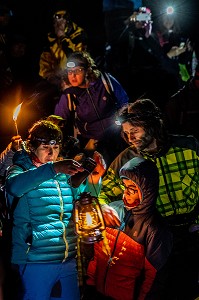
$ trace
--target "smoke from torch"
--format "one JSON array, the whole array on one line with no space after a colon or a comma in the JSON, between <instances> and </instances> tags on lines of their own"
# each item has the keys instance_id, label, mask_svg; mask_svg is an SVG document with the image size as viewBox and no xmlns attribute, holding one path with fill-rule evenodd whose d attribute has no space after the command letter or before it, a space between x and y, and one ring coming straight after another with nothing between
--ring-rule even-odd
<instances>
[{"instance_id":1,"label":"smoke from torch","mask_svg":"<svg viewBox=\"0 0 199 300\"><path fill-rule=\"evenodd\" d=\"M17 119L20 111L21 109L21 105L22 107L23 102L19 104L14 111L13 116L13 120L15 124L16 131L17 135L19 135L17 123Z\"/></svg>"}]
</instances>

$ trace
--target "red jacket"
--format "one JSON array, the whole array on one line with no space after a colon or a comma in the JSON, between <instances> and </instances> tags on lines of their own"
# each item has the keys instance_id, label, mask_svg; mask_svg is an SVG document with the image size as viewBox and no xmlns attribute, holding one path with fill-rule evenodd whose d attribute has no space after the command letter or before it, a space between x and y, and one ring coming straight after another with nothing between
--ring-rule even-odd
<instances>
[{"instance_id":1,"label":"red jacket","mask_svg":"<svg viewBox=\"0 0 199 300\"><path fill-rule=\"evenodd\" d=\"M120 177L129 179L136 183L140 188L142 196L138 205L129 210L125 209L123 201L116 201L111 203L111 206L115 208L123 222L119 229L106 228L106 233L110 249L110 257L104 250L104 240L94 244L94 258L89 263L87 273L88 277L87 284L92 285L102 294L116 300L144 300L149 292L154 292L151 288L157 273L165 264L171 252L172 246L172 236L170 232L155 208L155 201L158 193L159 175L156 165L152 161L137 157L135 157L126 164L120 171Z\"/></svg>"},{"instance_id":2,"label":"red jacket","mask_svg":"<svg viewBox=\"0 0 199 300\"><path fill-rule=\"evenodd\" d=\"M143 268L145 270L146 276L144 281L142 284L141 292L138 299L140 300L144 298L146 294L150 289L156 274L156 270L145 258L144 246L138 243L121 231L111 228L106 228L106 234L109 241L109 245L111 249L111 259L103 250L103 241L95 244L95 254L94 258L90 263L87 272L88 277L87 284L91 285L95 285L98 291L107 296L111 296L113 299L120 300L130 300L134 299L135 290L137 282L140 279ZM116 241L118 247L114 247Z\"/></svg>"}]
</instances>

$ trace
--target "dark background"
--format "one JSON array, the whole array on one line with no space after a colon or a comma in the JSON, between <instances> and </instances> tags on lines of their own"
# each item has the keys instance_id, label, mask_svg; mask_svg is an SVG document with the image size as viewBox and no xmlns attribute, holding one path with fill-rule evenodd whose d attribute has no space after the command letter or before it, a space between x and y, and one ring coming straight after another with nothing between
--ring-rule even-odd
<instances>
[{"instance_id":1,"label":"dark background","mask_svg":"<svg viewBox=\"0 0 199 300\"><path fill-rule=\"evenodd\" d=\"M44 0L25 0L10 0L4 2L10 7L13 12L13 31L20 32L27 36L32 62L32 64L37 72L39 69L39 57L43 48L43 44L47 34L51 28L51 19L53 8L57 7L62 3L66 4L70 12L72 19L87 32L89 40L88 46L92 57L103 56L105 41L102 0L76 0L66 1ZM198 46L199 36L199 0L178 0L174 1L158 0L143 0L143 6L147 6L151 9L154 20L158 20L157 19L163 9L168 5L173 5L175 8L181 22L184 31ZM0 134L1 140L0 147L0 151L3 150L10 140L11 136L16 134L16 130L12 118L13 109L24 99L20 99L20 92L19 95L11 95L11 100L0 104ZM37 119L36 114L31 107L30 109L22 109L17 121L19 132L25 138L23 135L25 130L27 130L27 120Z\"/></svg>"},{"instance_id":2,"label":"dark background","mask_svg":"<svg viewBox=\"0 0 199 300\"><path fill-rule=\"evenodd\" d=\"M54 7L59 7L63 4L67 6L70 12L72 18L77 24L85 29L89 38L89 45L91 52L99 54L105 42L105 38L103 22L103 11L102 0L76 0L68 1L58 0L60 1L52 0L36 0L32 1L18 0L9 0L10 6L13 10L17 26L24 30L31 38L34 50L40 53L43 40L46 36L46 34L51 26L51 16ZM166 6L173 5L177 14L178 14L182 26L184 31L197 38L199 25L199 0L143 0L143 5L149 7L152 11L153 19L157 19Z\"/></svg>"}]
</instances>

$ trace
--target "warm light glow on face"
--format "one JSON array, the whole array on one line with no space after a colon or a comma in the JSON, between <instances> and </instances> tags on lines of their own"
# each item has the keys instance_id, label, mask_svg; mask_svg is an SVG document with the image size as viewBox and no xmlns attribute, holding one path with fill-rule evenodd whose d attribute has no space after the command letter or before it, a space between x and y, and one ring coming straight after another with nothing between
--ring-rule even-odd
<instances>
[{"instance_id":1,"label":"warm light glow on face","mask_svg":"<svg viewBox=\"0 0 199 300\"><path fill-rule=\"evenodd\" d=\"M16 121L18 116L21 109L21 107L23 103L23 102L19 104L14 111L13 116L13 120Z\"/></svg>"}]
</instances>

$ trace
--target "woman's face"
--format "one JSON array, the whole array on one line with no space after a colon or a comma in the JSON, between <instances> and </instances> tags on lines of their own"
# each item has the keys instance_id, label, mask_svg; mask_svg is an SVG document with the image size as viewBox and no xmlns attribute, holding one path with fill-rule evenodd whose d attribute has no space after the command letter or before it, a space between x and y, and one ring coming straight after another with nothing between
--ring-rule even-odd
<instances>
[{"instance_id":1,"label":"woman's face","mask_svg":"<svg viewBox=\"0 0 199 300\"><path fill-rule=\"evenodd\" d=\"M73 87L83 87L85 86L86 72L85 68L81 67L73 67L75 68L71 68L67 70L68 78L68 79L70 83Z\"/></svg>"},{"instance_id":2,"label":"woman's face","mask_svg":"<svg viewBox=\"0 0 199 300\"><path fill-rule=\"evenodd\" d=\"M41 163L46 163L51 161L53 162L57 160L60 151L60 147L59 144L51 145L42 143L37 149L32 152L37 156Z\"/></svg>"}]
</instances>

